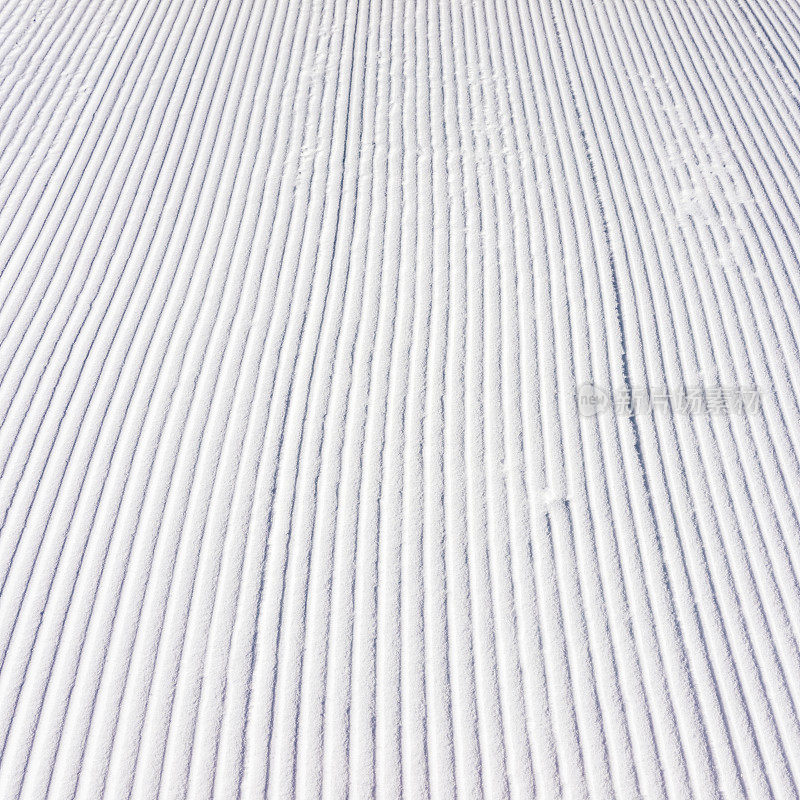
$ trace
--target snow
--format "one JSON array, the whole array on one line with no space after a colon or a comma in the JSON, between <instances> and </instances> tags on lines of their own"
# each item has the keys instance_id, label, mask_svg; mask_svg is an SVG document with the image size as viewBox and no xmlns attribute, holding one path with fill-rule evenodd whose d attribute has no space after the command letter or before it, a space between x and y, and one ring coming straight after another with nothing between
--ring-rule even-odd
<instances>
[{"instance_id":1,"label":"snow","mask_svg":"<svg viewBox=\"0 0 800 800\"><path fill-rule=\"evenodd\" d=\"M566 798L797 798L800 788L800 12L791 0L586 0L519 3L506 0L3 0L0 4L0 798Z\"/></svg>"}]
</instances>

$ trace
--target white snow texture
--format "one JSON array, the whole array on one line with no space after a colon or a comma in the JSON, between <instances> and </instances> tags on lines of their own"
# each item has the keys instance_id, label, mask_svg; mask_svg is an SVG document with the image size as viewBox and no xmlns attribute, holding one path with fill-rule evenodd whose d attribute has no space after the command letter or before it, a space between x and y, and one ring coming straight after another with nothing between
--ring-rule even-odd
<instances>
[{"instance_id":1,"label":"white snow texture","mask_svg":"<svg viewBox=\"0 0 800 800\"><path fill-rule=\"evenodd\" d=\"M0 800L375 798L798 800L800 783L800 14L799 0L0 0Z\"/></svg>"}]
</instances>

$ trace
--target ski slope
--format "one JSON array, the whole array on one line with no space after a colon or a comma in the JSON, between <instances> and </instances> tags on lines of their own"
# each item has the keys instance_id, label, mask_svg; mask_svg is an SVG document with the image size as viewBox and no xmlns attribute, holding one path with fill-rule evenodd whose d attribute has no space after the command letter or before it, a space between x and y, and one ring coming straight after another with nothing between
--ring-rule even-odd
<instances>
[{"instance_id":1,"label":"ski slope","mask_svg":"<svg viewBox=\"0 0 800 800\"><path fill-rule=\"evenodd\" d=\"M800 783L800 4L789 0L0 0L0 798L289 798L796 799Z\"/></svg>"}]
</instances>

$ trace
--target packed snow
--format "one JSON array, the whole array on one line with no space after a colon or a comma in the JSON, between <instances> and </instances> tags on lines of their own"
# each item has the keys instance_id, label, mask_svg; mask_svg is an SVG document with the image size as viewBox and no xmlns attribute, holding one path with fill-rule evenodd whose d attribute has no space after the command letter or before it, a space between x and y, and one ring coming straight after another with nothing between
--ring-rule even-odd
<instances>
[{"instance_id":1,"label":"packed snow","mask_svg":"<svg viewBox=\"0 0 800 800\"><path fill-rule=\"evenodd\" d=\"M785 0L0 0L0 799L419 798L797 800L800 778L800 4Z\"/></svg>"}]
</instances>

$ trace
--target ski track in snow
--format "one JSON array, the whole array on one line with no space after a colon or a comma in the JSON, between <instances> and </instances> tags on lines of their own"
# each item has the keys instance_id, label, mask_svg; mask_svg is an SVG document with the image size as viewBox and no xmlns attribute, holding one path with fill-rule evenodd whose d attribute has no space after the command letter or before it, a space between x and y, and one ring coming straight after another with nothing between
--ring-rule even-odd
<instances>
[{"instance_id":1,"label":"ski track in snow","mask_svg":"<svg viewBox=\"0 0 800 800\"><path fill-rule=\"evenodd\" d=\"M798 798L800 778L800 8L794 0L229 0L0 0L0 798L599 798ZM761 402L747 414L580 413L578 388L587 383L616 390L697 385L759 388Z\"/></svg>"}]
</instances>

